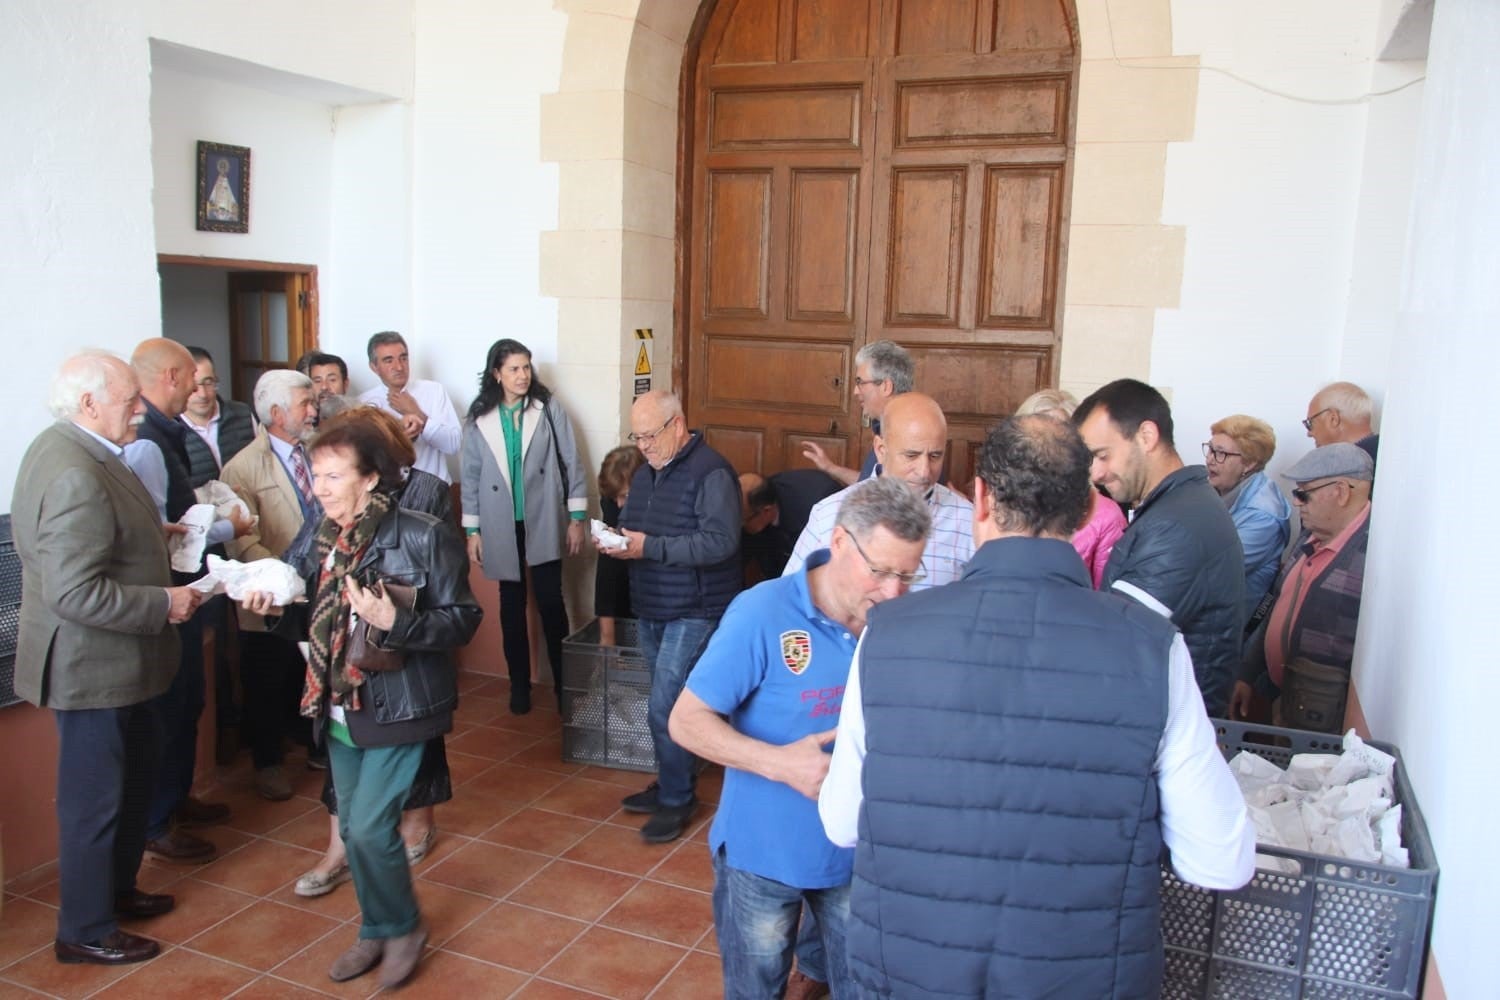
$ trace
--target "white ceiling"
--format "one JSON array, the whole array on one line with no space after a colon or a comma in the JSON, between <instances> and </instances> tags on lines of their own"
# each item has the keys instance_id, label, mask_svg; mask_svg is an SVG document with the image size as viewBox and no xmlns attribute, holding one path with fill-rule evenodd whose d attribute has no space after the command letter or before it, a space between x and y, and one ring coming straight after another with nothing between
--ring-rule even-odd
<instances>
[{"instance_id":1,"label":"white ceiling","mask_svg":"<svg viewBox=\"0 0 1500 1000\"><path fill-rule=\"evenodd\" d=\"M182 73L244 86L283 96L336 107L340 106L379 103L395 100L393 96L368 91L321 79L287 72L244 60L157 39L150 39L150 48L153 68L163 68Z\"/></svg>"}]
</instances>

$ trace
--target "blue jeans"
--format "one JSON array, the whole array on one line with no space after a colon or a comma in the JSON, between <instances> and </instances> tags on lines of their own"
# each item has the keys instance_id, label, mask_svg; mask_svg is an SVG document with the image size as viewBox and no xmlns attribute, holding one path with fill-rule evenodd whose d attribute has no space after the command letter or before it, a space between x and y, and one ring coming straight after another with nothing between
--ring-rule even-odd
<instances>
[{"instance_id":1,"label":"blue jeans","mask_svg":"<svg viewBox=\"0 0 1500 1000\"><path fill-rule=\"evenodd\" d=\"M796 943L797 968L804 975L811 979L827 983L826 960L817 921L809 906L804 902L801 911L801 916Z\"/></svg>"},{"instance_id":2,"label":"blue jeans","mask_svg":"<svg viewBox=\"0 0 1500 1000\"><path fill-rule=\"evenodd\" d=\"M693 755L673 742L668 733L668 719L691 671L718 625L718 618L685 618L662 621L642 619L638 623L638 638L646 664L652 675L648 720L658 764L658 801L662 808L686 806L693 799L695 778Z\"/></svg>"},{"instance_id":3,"label":"blue jeans","mask_svg":"<svg viewBox=\"0 0 1500 1000\"><path fill-rule=\"evenodd\" d=\"M723 973L726 1000L764 1000L783 996L791 968L799 914L805 901L816 915L825 953L827 982L834 1000L854 996L845 961L845 931L849 915L850 885L821 889L802 889L728 866L722 847L714 856L713 910Z\"/></svg>"}]
</instances>

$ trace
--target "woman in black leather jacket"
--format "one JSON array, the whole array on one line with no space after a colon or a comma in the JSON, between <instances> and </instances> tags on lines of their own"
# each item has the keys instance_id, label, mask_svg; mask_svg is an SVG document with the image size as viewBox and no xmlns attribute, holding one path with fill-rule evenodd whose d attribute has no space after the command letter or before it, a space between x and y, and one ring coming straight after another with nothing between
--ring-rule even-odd
<instances>
[{"instance_id":1,"label":"woman in black leather jacket","mask_svg":"<svg viewBox=\"0 0 1500 1000\"><path fill-rule=\"evenodd\" d=\"M415 460L409 452L398 452L374 424L348 415L328 421L309 445L316 496L326 514L311 548L297 563L312 596L308 618L309 664L301 709L325 738L340 808L339 824L363 918L358 941L334 962L329 975L338 982L363 974L380 962L380 985L390 987L405 981L415 969L427 937L413 892L405 848L397 830L401 807L420 763L424 741L450 730L458 693L452 650L470 641L483 614L470 590L465 545L453 527L427 515L397 508L390 494L402 484L402 468ZM366 622L380 646L403 653L400 669L364 672L347 658L351 629ZM416 588L415 607L397 607L390 594L374 588L378 580ZM244 606L262 614L271 611L268 595L247 595Z\"/></svg>"}]
</instances>

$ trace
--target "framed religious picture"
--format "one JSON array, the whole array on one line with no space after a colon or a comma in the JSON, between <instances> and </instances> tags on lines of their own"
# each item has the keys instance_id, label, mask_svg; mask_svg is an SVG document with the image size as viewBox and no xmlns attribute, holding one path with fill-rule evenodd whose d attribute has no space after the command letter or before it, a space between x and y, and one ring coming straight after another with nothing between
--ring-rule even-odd
<instances>
[{"instance_id":1,"label":"framed religious picture","mask_svg":"<svg viewBox=\"0 0 1500 1000\"><path fill-rule=\"evenodd\" d=\"M197 230L232 233L247 233L250 202L250 148L200 141L197 145Z\"/></svg>"}]
</instances>

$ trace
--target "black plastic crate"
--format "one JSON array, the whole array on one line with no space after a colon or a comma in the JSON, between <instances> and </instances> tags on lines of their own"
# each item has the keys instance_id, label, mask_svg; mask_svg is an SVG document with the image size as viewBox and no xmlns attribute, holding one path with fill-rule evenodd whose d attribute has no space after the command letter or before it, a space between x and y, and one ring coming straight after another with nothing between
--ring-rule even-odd
<instances>
[{"instance_id":1,"label":"black plastic crate","mask_svg":"<svg viewBox=\"0 0 1500 1000\"><path fill-rule=\"evenodd\" d=\"M1163 865L1162 923L1167 955L1162 996L1171 1000L1303 1000L1383 1000L1419 997L1424 972L1438 870L1428 831L1397 747L1369 740L1370 745L1396 757L1394 796L1403 809L1401 832L1412 867L1403 869L1269 846L1257 846L1258 869L1248 886L1233 892L1211 891L1184 883ZM1342 738L1325 734L1213 720L1226 760L1245 749L1285 767L1293 755L1305 752L1338 753ZM1258 866L1269 858L1277 870Z\"/></svg>"},{"instance_id":2,"label":"black plastic crate","mask_svg":"<svg viewBox=\"0 0 1500 1000\"><path fill-rule=\"evenodd\" d=\"M616 619L616 646L601 646L597 619L564 640L562 678L563 760L654 773L657 767L648 719L651 678L638 645L636 621L628 619Z\"/></svg>"}]
</instances>

